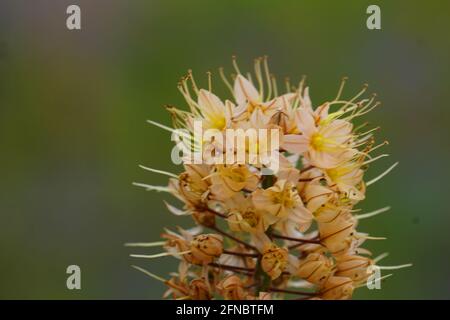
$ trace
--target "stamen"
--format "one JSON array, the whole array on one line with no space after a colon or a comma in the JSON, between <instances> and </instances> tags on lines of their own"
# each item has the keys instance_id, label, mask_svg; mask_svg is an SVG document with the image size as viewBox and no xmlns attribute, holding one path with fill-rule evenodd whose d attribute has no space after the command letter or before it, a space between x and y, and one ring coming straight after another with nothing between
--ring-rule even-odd
<instances>
[{"instance_id":1,"label":"stamen","mask_svg":"<svg viewBox=\"0 0 450 320\"><path fill-rule=\"evenodd\" d=\"M371 163L377 160L382 158L387 157L390 155L388 154L381 154L362 163L361 165L366 165Z\"/></svg>"},{"instance_id":2,"label":"stamen","mask_svg":"<svg viewBox=\"0 0 450 320\"><path fill-rule=\"evenodd\" d=\"M369 143L373 140L373 134L369 133L369 134L359 139L354 142L353 148L357 148L361 146L365 145Z\"/></svg>"},{"instance_id":3,"label":"stamen","mask_svg":"<svg viewBox=\"0 0 450 320\"><path fill-rule=\"evenodd\" d=\"M374 150L378 150L377 149L386 145L389 145L389 142L387 141L385 141L381 143L376 146L371 148L369 151L369 152L373 152Z\"/></svg>"},{"instance_id":4,"label":"stamen","mask_svg":"<svg viewBox=\"0 0 450 320\"><path fill-rule=\"evenodd\" d=\"M348 103L352 103L363 94L364 94L364 93L367 89L368 88L368 84L364 84L362 90L358 93L350 100L349 99ZM345 109L345 106L344 107Z\"/></svg>"},{"instance_id":5,"label":"stamen","mask_svg":"<svg viewBox=\"0 0 450 320\"><path fill-rule=\"evenodd\" d=\"M144 165L139 165L139 167L145 170L152 172L161 174L178 179L178 176L172 173L161 170L159 170L143 166Z\"/></svg>"},{"instance_id":6,"label":"stamen","mask_svg":"<svg viewBox=\"0 0 450 320\"><path fill-rule=\"evenodd\" d=\"M151 120L147 120L147 122L165 130L176 134L177 135L183 137L187 139L192 139L192 135L186 133L177 129L174 129L161 124L153 121Z\"/></svg>"},{"instance_id":7,"label":"stamen","mask_svg":"<svg viewBox=\"0 0 450 320\"><path fill-rule=\"evenodd\" d=\"M250 82L251 83L253 84L252 74L249 72L247 72L246 75L247 78Z\"/></svg>"},{"instance_id":8,"label":"stamen","mask_svg":"<svg viewBox=\"0 0 450 320\"><path fill-rule=\"evenodd\" d=\"M379 269L384 270L396 270L409 267L413 266L412 262L407 264L400 265L394 266L377 266Z\"/></svg>"},{"instance_id":9,"label":"stamen","mask_svg":"<svg viewBox=\"0 0 450 320\"><path fill-rule=\"evenodd\" d=\"M145 188L148 191L166 192L170 192L170 190L168 187L162 186L157 186L140 183L134 182L133 181L132 185Z\"/></svg>"},{"instance_id":10,"label":"stamen","mask_svg":"<svg viewBox=\"0 0 450 320\"><path fill-rule=\"evenodd\" d=\"M381 254L375 258L373 260L374 264L378 263L380 261L388 256L389 254L390 253L386 252L382 254Z\"/></svg>"},{"instance_id":11,"label":"stamen","mask_svg":"<svg viewBox=\"0 0 450 320\"><path fill-rule=\"evenodd\" d=\"M377 107L381 105L381 104L382 103L378 102L371 107L367 109L366 107L363 108L354 114L346 118L347 121L349 121L353 119L354 118L359 117L366 114L370 112Z\"/></svg>"},{"instance_id":12,"label":"stamen","mask_svg":"<svg viewBox=\"0 0 450 320\"><path fill-rule=\"evenodd\" d=\"M371 180L366 183L366 186L370 186L372 184L376 182L382 178L395 168L398 164L400 162L397 162L394 164L381 174L375 178Z\"/></svg>"},{"instance_id":13,"label":"stamen","mask_svg":"<svg viewBox=\"0 0 450 320\"><path fill-rule=\"evenodd\" d=\"M198 110L198 106L196 102L193 100L191 96L185 80L184 79L181 83L181 86L179 86L179 90L182 94L189 106L191 111L194 115L198 115L199 114Z\"/></svg>"},{"instance_id":14,"label":"stamen","mask_svg":"<svg viewBox=\"0 0 450 320\"><path fill-rule=\"evenodd\" d=\"M357 132L358 131L369 124L369 122L365 122L360 125L354 128L354 132Z\"/></svg>"},{"instance_id":15,"label":"stamen","mask_svg":"<svg viewBox=\"0 0 450 320\"><path fill-rule=\"evenodd\" d=\"M267 98L265 99L270 100L272 95L272 90L271 79L268 64L268 57L267 55L263 58L265 74L268 88Z\"/></svg>"},{"instance_id":16,"label":"stamen","mask_svg":"<svg viewBox=\"0 0 450 320\"><path fill-rule=\"evenodd\" d=\"M299 84L299 89L298 87L299 92L299 96L302 96L305 82L306 80L306 75L302 75L301 80Z\"/></svg>"},{"instance_id":17,"label":"stamen","mask_svg":"<svg viewBox=\"0 0 450 320\"><path fill-rule=\"evenodd\" d=\"M207 73L208 85L208 89L211 93L212 89L212 74L209 70Z\"/></svg>"},{"instance_id":18,"label":"stamen","mask_svg":"<svg viewBox=\"0 0 450 320\"><path fill-rule=\"evenodd\" d=\"M131 254L128 256L135 258L140 258L151 259L168 256L175 256L187 254L191 252L191 250L186 250L188 251L176 252L165 252L151 255L135 254Z\"/></svg>"},{"instance_id":19,"label":"stamen","mask_svg":"<svg viewBox=\"0 0 450 320\"><path fill-rule=\"evenodd\" d=\"M368 99L361 101L361 105L365 105L364 104L366 105L362 107L361 110L365 110L370 106L371 106L377 96L377 94L376 93L372 94L372 95L370 99Z\"/></svg>"},{"instance_id":20,"label":"stamen","mask_svg":"<svg viewBox=\"0 0 450 320\"><path fill-rule=\"evenodd\" d=\"M139 271L140 271L154 279L155 279L164 283L168 282L167 281L167 280L148 271L140 267L133 265L130 266L134 268Z\"/></svg>"},{"instance_id":21,"label":"stamen","mask_svg":"<svg viewBox=\"0 0 450 320\"><path fill-rule=\"evenodd\" d=\"M273 75L271 75L271 80L274 93L274 96L278 96L278 87L276 79L277 78Z\"/></svg>"},{"instance_id":22,"label":"stamen","mask_svg":"<svg viewBox=\"0 0 450 320\"><path fill-rule=\"evenodd\" d=\"M285 79L286 92L288 93L291 92L291 88L290 79L291 78L287 77Z\"/></svg>"},{"instance_id":23,"label":"stamen","mask_svg":"<svg viewBox=\"0 0 450 320\"><path fill-rule=\"evenodd\" d=\"M364 235L360 235L356 237L359 238L370 240L385 240L388 238L384 237L379 237Z\"/></svg>"},{"instance_id":24,"label":"stamen","mask_svg":"<svg viewBox=\"0 0 450 320\"><path fill-rule=\"evenodd\" d=\"M194 79L193 73L192 70L188 70L188 77L191 81L192 85L193 88L195 93L198 93L199 90L197 85Z\"/></svg>"},{"instance_id":25,"label":"stamen","mask_svg":"<svg viewBox=\"0 0 450 320\"><path fill-rule=\"evenodd\" d=\"M360 220L372 217L385 212L389 211L392 208L388 206L383 208L382 208L368 213L356 215L355 218L356 218L359 220Z\"/></svg>"},{"instance_id":26,"label":"stamen","mask_svg":"<svg viewBox=\"0 0 450 320\"><path fill-rule=\"evenodd\" d=\"M348 77L346 76L342 78L341 82L336 98L333 100L339 100L339 99L341 95L346 82L348 79Z\"/></svg>"},{"instance_id":27,"label":"stamen","mask_svg":"<svg viewBox=\"0 0 450 320\"><path fill-rule=\"evenodd\" d=\"M362 133L358 133L357 136L364 136L375 131L379 130L381 127L379 126L374 128L373 128L367 131Z\"/></svg>"},{"instance_id":28,"label":"stamen","mask_svg":"<svg viewBox=\"0 0 450 320\"><path fill-rule=\"evenodd\" d=\"M223 82L224 82L226 86L231 93L234 98L234 91L230 83L226 77L224 73L224 71L223 67L220 67L219 69L219 73Z\"/></svg>"},{"instance_id":29,"label":"stamen","mask_svg":"<svg viewBox=\"0 0 450 320\"><path fill-rule=\"evenodd\" d=\"M237 62L237 58L234 54L232 57L232 62L233 66L237 73L237 74L241 74L241 73L238 66Z\"/></svg>"},{"instance_id":30,"label":"stamen","mask_svg":"<svg viewBox=\"0 0 450 320\"><path fill-rule=\"evenodd\" d=\"M258 86L260 95L260 99L263 100L264 98L264 88L262 75L261 66L261 58L257 58L254 62L254 68L256 77L258 82Z\"/></svg>"},{"instance_id":31,"label":"stamen","mask_svg":"<svg viewBox=\"0 0 450 320\"><path fill-rule=\"evenodd\" d=\"M186 211L184 211L177 208L169 204L165 201L164 202L169 211L175 215L179 216L190 215L191 213L192 212Z\"/></svg>"},{"instance_id":32,"label":"stamen","mask_svg":"<svg viewBox=\"0 0 450 320\"><path fill-rule=\"evenodd\" d=\"M125 243L124 246L129 247L153 247L162 246L166 244L166 241L156 241L158 242L142 243Z\"/></svg>"},{"instance_id":33,"label":"stamen","mask_svg":"<svg viewBox=\"0 0 450 320\"><path fill-rule=\"evenodd\" d=\"M197 85L194 79L194 73L193 75L191 68L190 70L189 68L188 73L187 79L190 80L191 80L192 86L192 88L196 94L197 94L199 90L198 89Z\"/></svg>"}]
</instances>

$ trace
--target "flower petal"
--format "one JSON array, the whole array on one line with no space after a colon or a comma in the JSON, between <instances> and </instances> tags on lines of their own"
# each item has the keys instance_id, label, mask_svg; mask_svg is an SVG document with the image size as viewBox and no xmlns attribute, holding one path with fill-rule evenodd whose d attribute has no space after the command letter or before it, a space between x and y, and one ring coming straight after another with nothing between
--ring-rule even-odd
<instances>
[{"instance_id":1,"label":"flower petal","mask_svg":"<svg viewBox=\"0 0 450 320\"><path fill-rule=\"evenodd\" d=\"M308 139L303 135L296 135L290 134L288 135L284 135L283 138L282 148L292 153L299 154L306 152L308 149L309 143L309 139Z\"/></svg>"},{"instance_id":2,"label":"flower petal","mask_svg":"<svg viewBox=\"0 0 450 320\"><path fill-rule=\"evenodd\" d=\"M241 75L237 75L234 85L234 93L236 101L237 104L241 104L246 102L258 102L260 99L259 93L257 89L255 88L251 82Z\"/></svg>"}]
</instances>

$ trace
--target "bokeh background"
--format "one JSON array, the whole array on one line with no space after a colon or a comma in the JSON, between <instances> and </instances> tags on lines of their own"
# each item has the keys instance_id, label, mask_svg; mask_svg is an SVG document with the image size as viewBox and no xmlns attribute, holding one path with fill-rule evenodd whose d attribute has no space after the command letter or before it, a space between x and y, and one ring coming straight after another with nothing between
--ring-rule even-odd
<instances>
[{"instance_id":1,"label":"bokeh background","mask_svg":"<svg viewBox=\"0 0 450 320\"><path fill-rule=\"evenodd\" d=\"M130 264L136 263L162 276L175 268L175 259L169 258L153 261L135 261L127 256L131 249L122 247L124 242L157 240L163 226L190 225L190 218L174 218L162 207L167 195L148 192L131 185L133 181L164 185L167 178L139 170L138 163L179 173L170 160L171 141L168 133L145 123L148 118L169 125L169 118L162 106L167 103L184 106L176 87L178 79L191 67L200 81L208 70L215 71L221 65L231 72L231 55L237 54L242 68L250 68L254 57L266 54L270 57L271 70L282 79L289 75L294 81L307 74L313 101L317 104L334 97L341 77L350 76L346 92L349 97L367 81L384 105L366 117L382 127L379 137L391 141L386 150L392 157L378 162L367 174L373 177L398 160L401 164L390 175L369 189L363 209L372 210L388 205L393 206L391 212L363 222L360 230L387 237L388 241L371 241L366 245L376 253L391 252L384 264L414 263L414 267L398 271L377 290L359 289L354 297L360 299L450 299L450 206L449 202L450 154L449 57L450 3L442 1L221 1L105 0L87 1L1 0L0 8L0 297L6 299L159 299L163 290L161 284L130 268ZM69 4L79 4L82 11L82 31L66 30L66 9ZM369 4L380 4L382 13L382 30L369 31L366 27L366 9ZM76 264L82 268L82 290L66 290L66 266Z\"/></svg>"}]
</instances>

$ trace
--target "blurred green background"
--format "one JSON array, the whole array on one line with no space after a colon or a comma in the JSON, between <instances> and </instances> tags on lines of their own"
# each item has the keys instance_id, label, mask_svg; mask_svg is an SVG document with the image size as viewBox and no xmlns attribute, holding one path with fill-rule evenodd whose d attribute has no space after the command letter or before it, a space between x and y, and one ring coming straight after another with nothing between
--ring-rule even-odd
<instances>
[{"instance_id":1,"label":"blurred green background","mask_svg":"<svg viewBox=\"0 0 450 320\"><path fill-rule=\"evenodd\" d=\"M237 54L242 68L250 68L254 57L266 54L270 57L271 70L282 80L286 75L296 80L306 73L313 101L317 104L334 97L342 75L351 77L345 92L350 96L366 81L384 104L365 119L382 126L379 139L389 139L390 144L385 150L393 156L378 162L367 174L372 178L397 160L401 163L388 177L371 187L362 208L370 211L391 204L392 212L362 222L360 230L387 237L388 241L369 241L366 246L378 254L389 250L385 264L414 263L414 267L398 271L377 290L359 289L354 297L361 299L450 299L450 208L447 182L450 177L449 49L450 3L441 1L158 1L116 1L109 0L85 1L1 0L0 5L0 261L0 298L47 299L160 298L164 286L129 267L134 262L162 276L175 269L175 260L167 257L157 261L135 261L127 256L131 250L122 246L124 242L157 240L163 226L190 225L190 218L173 218L162 205L169 196L148 192L131 185L133 181L165 185L166 178L139 169L138 164L179 172L170 160L171 143L169 134L145 123L147 118L169 125L169 118L162 107L166 104L185 105L175 86L179 78L191 67L200 81L208 70L215 71L221 65L231 72L231 54ZM82 11L82 31L66 30L66 9L69 4L79 4ZM382 30L369 31L366 27L366 9L369 4L380 4L382 14ZM82 291L66 290L66 266L76 264L82 268Z\"/></svg>"}]
</instances>

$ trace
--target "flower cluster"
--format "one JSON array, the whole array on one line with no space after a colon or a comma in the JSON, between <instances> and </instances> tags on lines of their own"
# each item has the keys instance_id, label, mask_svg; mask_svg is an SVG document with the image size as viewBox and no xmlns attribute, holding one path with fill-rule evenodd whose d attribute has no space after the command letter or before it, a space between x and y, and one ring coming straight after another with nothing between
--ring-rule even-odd
<instances>
[{"instance_id":1,"label":"flower cluster","mask_svg":"<svg viewBox=\"0 0 450 320\"><path fill-rule=\"evenodd\" d=\"M388 207L364 214L358 214L355 205L365 198L366 188L392 170L395 164L376 178L366 182L364 175L370 164L387 154L372 154L387 142L375 144L374 132L379 128L366 129L367 123L355 127L353 121L377 107L376 96L363 98L367 85L351 99L341 98L346 78L341 83L337 95L334 99L313 107L304 79L294 86L287 79L285 93L279 93L276 79L269 71L266 58L255 59L255 74L242 74L233 58L235 73L230 81L220 68L221 78L232 95L232 100L222 100L212 92L212 81L209 72L207 89L200 89L191 72L179 82L179 88L189 107L188 111L167 106L173 120L173 127L159 126L173 132L183 129L177 136L187 149L196 150L201 146L201 159L212 152L223 151L224 144L213 137L199 140L192 139L195 121L200 121L203 127L223 133L229 129L275 129L280 134L276 144L258 139L254 141L245 140L245 149L257 154L268 151L278 159L277 170L268 169L264 162L234 161L226 163L184 163L184 171L178 175L144 167L150 171L170 175L169 187L135 184L151 190L166 191L182 201L182 208L166 203L168 210L178 216L191 215L197 226L191 229L164 230L163 241L151 243L132 243L128 246L162 246L166 252L152 255L132 255L133 257L154 258L169 255L180 259L178 272L171 274L171 279L164 279L136 266L136 268L165 283L168 289L164 296L176 299L277 299L287 297L296 297L302 299L349 299L355 289L366 284L368 280L378 282L382 279L377 263L383 256L372 258L371 252L361 247L365 239L380 239L357 231L358 222L362 219L387 211Z\"/></svg>"}]
</instances>

